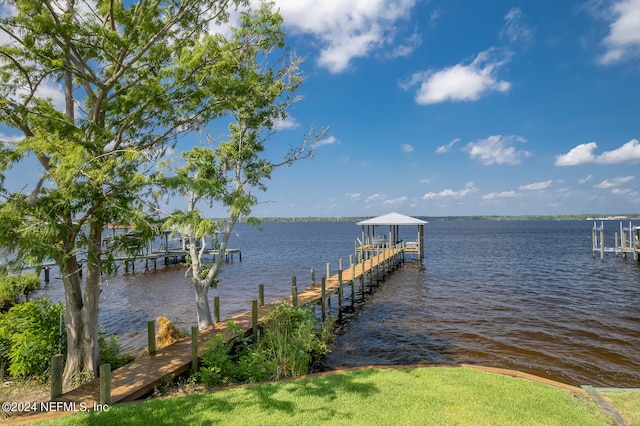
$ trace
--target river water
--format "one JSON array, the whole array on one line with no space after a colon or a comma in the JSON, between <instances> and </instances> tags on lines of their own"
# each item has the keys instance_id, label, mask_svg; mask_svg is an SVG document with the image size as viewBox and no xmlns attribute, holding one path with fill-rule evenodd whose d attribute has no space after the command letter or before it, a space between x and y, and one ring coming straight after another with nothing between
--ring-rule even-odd
<instances>
[{"instance_id":1,"label":"river water","mask_svg":"<svg viewBox=\"0 0 640 426\"><path fill-rule=\"evenodd\" d=\"M326 369L375 364L441 364L468 363L515 369L576 385L640 387L640 264L608 254L603 262L591 253L591 221L435 221L426 225L426 257L424 262L408 261L364 298L365 303L356 297L355 308L345 315L344 327L323 363ZM267 302L290 295L292 274L296 276L299 290L310 284L310 270L315 268L317 279L326 274L326 264L330 261L331 275L337 271L340 257L347 266L361 228L350 222L314 223L266 223L259 229L239 224L229 246L242 249L242 262L237 258L224 265L218 288L210 291L210 300L219 295L223 319L250 309L252 299L257 299L259 284L264 284ZM160 266L156 270L144 271L144 264L137 264L135 273L122 274L104 279L102 286L100 320L107 332L117 334L124 349L131 352L141 351L146 344L146 322L164 314L182 327L195 326L196 319L193 289L180 266ZM53 274L51 283L37 295L63 301L62 281ZM607 245L613 245L613 234L618 228L618 222L605 222ZM414 241L418 230L413 227L401 227L401 238Z\"/></svg>"}]
</instances>

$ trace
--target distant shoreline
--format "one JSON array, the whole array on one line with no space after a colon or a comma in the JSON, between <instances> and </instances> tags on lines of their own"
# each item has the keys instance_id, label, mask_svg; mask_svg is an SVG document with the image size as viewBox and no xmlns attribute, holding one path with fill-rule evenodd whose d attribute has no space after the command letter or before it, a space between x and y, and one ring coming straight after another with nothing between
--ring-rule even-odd
<instances>
[{"instance_id":1,"label":"distant shoreline","mask_svg":"<svg viewBox=\"0 0 640 426\"><path fill-rule=\"evenodd\" d=\"M606 220L640 220L640 212L633 214L617 214L613 215L593 214L577 214L555 215L484 215L462 216L413 216L417 218L428 221L458 221L481 220L488 220L492 221L509 220L513 221L518 220L595 220L599 221ZM258 219L263 222L348 222L352 223L368 219L373 216L355 216L351 217L263 217Z\"/></svg>"}]
</instances>

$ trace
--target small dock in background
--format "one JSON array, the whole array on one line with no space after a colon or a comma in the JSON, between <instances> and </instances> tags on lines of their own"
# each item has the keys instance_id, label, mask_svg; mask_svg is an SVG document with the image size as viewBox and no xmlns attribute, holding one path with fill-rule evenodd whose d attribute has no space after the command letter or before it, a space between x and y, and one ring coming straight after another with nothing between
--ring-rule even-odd
<instances>
[{"instance_id":1,"label":"small dock in background","mask_svg":"<svg viewBox=\"0 0 640 426\"><path fill-rule=\"evenodd\" d=\"M204 351L207 342L219 335L224 336L226 342L237 337L236 329L244 331L245 335L257 334L260 326L269 311L278 303L290 303L295 306L312 306L317 315L322 322L332 312L331 295L337 295L337 305L334 301L334 309L339 317L346 301L344 293L345 287L351 291L350 300L353 305L357 291L364 297L368 285L369 291L404 262L405 248L403 243L394 247L380 248L376 254L365 256L355 264L351 256L349 267L330 275L330 264L327 264L327 276L316 282L315 271L311 271L311 286L298 292L296 276L292 277L292 289L291 296L269 304L264 304L264 286L258 287L259 298L251 301L252 309L231 318L224 322L219 322L219 299L214 302L214 315L216 322L213 326L199 331L196 327L192 327L192 336L156 351L155 346L155 322L149 322L149 353L128 364L109 373L110 379L106 386L103 378L98 378L80 387L50 399L72 407L100 407L117 403L136 400L150 393L158 386L190 370L196 371L200 356ZM8 423L31 422L61 416L72 412L57 411L45 413L27 413L4 419ZM343 263L340 259L340 269ZM320 312L315 311L319 306ZM233 326L228 325L232 320Z\"/></svg>"},{"instance_id":2,"label":"small dock in background","mask_svg":"<svg viewBox=\"0 0 640 426\"><path fill-rule=\"evenodd\" d=\"M640 261L640 226L632 226L631 221L626 228L622 222L620 222L619 229L619 233L615 231L614 238L614 243L613 247L606 247L605 242L604 222L602 221L599 227L595 221L592 230L592 246L593 258L600 252L600 258L604 259L605 253L613 253L617 258L620 254L625 260L630 254L634 261Z\"/></svg>"}]
</instances>

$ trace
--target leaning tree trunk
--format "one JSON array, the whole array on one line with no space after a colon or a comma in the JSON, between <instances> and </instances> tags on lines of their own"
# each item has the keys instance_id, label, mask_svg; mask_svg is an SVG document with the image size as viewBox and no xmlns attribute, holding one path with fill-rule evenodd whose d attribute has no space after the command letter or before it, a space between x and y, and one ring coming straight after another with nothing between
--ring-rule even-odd
<instances>
[{"instance_id":1,"label":"leaning tree trunk","mask_svg":"<svg viewBox=\"0 0 640 426\"><path fill-rule=\"evenodd\" d=\"M98 317L100 286L100 248L101 238L95 235L101 236L101 227L92 225L90 231L90 240L87 259L87 272L84 296L82 292L80 270L76 256L72 255L60 262L65 290L66 304L65 323L67 334L67 357L64 374L64 382L70 382L77 374L88 373L92 378L96 377L99 370L100 360L98 341Z\"/></svg>"}]
</instances>

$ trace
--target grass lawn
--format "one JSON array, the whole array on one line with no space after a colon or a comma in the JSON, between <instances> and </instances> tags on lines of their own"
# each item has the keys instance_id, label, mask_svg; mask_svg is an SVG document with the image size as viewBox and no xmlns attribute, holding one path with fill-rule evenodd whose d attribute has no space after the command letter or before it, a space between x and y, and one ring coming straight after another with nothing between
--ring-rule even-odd
<instances>
[{"instance_id":1,"label":"grass lawn","mask_svg":"<svg viewBox=\"0 0 640 426\"><path fill-rule=\"evenodd\" d=\"M635 426L640 426L640 392L638 391L630 392L632 391L599 391L602 396L611 403L630 425Z\"/></svg>"},{"instance_id":2,"label":"grass lawn","mask_svg":"<svg viewBox=\"0 0 640 426\"><path fill-rule=\"evenodd\" d=\"M247 386L233 389L113 406L107 412L74 414L41 424L58 425L152 425L156 426L180 424L199 425L278 425L282 424L313 425L321 423L336 425L393 425L416 424L443 425L611 425L611 419L588 397L563 389L528 380L466 368L432 367L400 370L372 369L322 376L313 376L298 380Z\"/></svg>"}]
</instances>

